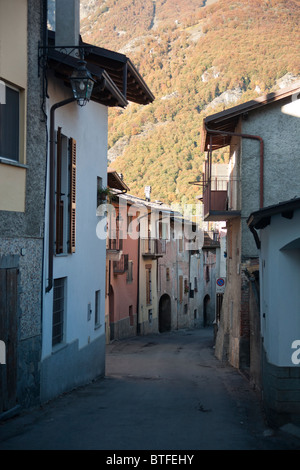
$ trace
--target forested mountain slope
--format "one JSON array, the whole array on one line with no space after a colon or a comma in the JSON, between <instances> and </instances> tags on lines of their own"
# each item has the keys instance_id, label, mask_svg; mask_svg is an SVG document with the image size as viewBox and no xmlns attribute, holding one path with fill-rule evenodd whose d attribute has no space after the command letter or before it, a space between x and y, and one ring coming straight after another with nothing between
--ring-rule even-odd
<instances>
[{"instance_id":1,"label":"forested mountain slope","mask_svg":"<svg viewBox=\"0 0 300 470\"><path fill-rule=\"evenodd\" d=\"M194 202L199 188L188 183L200 179L204 156L199 150L203 117L283 86L300 75L299 57L300 17L300 2L295 0L209 0L205 2L197 0L81 0L82 13L81 33L85 41L103 47L125 53L136 65L156 98L153 103L145 107L130 104L126 110L118 109L111 110L109 116L109 157L113 168L122 173L133 194L143 197L146 184L152 187L152 200L158 199L170 204L176 202ZM226 161L226 153L218 153L217 160Z\"/></svg>"}]
</instances>

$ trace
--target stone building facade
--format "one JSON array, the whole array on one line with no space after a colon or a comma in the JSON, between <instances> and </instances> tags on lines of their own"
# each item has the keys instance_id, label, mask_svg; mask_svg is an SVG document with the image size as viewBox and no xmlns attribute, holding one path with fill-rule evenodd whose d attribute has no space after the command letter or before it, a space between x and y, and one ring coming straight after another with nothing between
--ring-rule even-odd
<instances>
[{"instance_id":1,"label":"stone building facade","mask_svg":"<svg viewBox=\"0 0 300 470\"><path fill-rule=\"evenodd\" d=\"M298 124L299 119L294 113L300 84L294 83L289 88L270 94L208 117L204 119L203 149L208 151L209 162L214 150L228 145L230 154L227 187L212 187L212 181L208 162L204 178L204 192L205 220L225 220L227 228L227 281L223 305L223 320L220 324L216 346L216 354L221 359L226 358L234 366L248 373L251 368L250 359L254 353L251 349L251 329L257 331L256 327L250 324L250 318L256 316L251 310L251 276L255 271L259 271L259 254L253 237L247 225L246 220L251 212L284 198L297 195L299 186L299 159L295 150L299 139ZM288 184L282 185L283 179ZM259 378L259 371L255 376Z\"/></svg>"},{"instance_id":2,"label":"stone building facade","mask_svg":"<svg viewBox=\"0 0 300 470\"><path fill-rule=\"evenodd\" d=\"M41 350L41 290L42 280L45 184L45 160L47 136L43 103L43 78L38 72L38 47L43 41L41 25L45 24L45 9L41 0L0 2L0 31L1 53L0 78L5 84L7 101L1 108L18 106L19 122L18 151L16 155L8 154L2 146L0 153L0 168L1 194L0 221L0 280L1 315L8 323L0 325L0 334L7 343L7 364L1 367L3 378L2 385L3 399L1 413L10 413L20 406L29 406L38 402L39 396L39 365ZM17 102L10 101L9 93L17 94Z\"/></svg>"}]
</instances>

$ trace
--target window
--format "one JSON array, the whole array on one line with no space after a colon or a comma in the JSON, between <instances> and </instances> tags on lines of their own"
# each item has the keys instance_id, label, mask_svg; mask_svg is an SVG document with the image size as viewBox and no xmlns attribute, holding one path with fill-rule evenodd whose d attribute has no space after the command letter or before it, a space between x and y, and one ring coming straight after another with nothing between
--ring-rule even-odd
<instances>
[{"instance_id":1,"label":"window","mask_svg":"<svg viewBox=\"0 0 300 470\"><path fill-rule=\"evenodd\" d=\"M133 216L127 214L127 230L128 234L132 234L133 232L132 221L133 223Z\"/></svg>"},{"instance_id":2,"label":"window","mask_svg":"<svg viewBox=\"0 0 300 470\"><path fill-rule=\"evenodd\" d=\"M52 335L52 347L62 343L64 341L65 305L65 296L66 282L66 278L60 278L54 280L53 294L53 312Z\"/></svg>"},{"instance_id":3,"label":"window","mask_svg":"<svg viewBox=\"0 0 300 470\"><path fill-rule=\"evenodd\" d=\"M95 291L95 328L100 326L100 306L101 294L100 290L96 290L98 291Z\"/></svg>"},{"instance_id":4,"label":"window","mask_svg":"<svg viewBox=\"0 0 300 470\"><path fill-rule=\"evenodd\" d=\"M61 128L58 128L57 135L56 171L56 233L56 243L55 241L56 254L75 253L76 226L76 142L73 138L68 138L61 133Z\"/></svg>"},{"instance_id":5,"label":"window","mask_svg":"<svg viewBox=\"0 0 300 470\"><path fill-rule=\"evenodd\" d=\"M97 177L97 207L102 203L101 199L100 190L103 189L103 181L101 177Z\"/></svg>"},{"instance_id":6,"label":"window","mask_svg":"<svg viewBox=\"0 0 300 470\"><path fill-rule=\"evenodd\" d=\"M194 291L197 292L198 292L197 277L194 277Z\"/></svg>"},{"instance_id":7,"label":"window","mask_svg":"<svg viewBox=\"0 0 300 470\"><path fill-rule=\"evenodd\" d=\"M206 272L205 276L207 284L210 280L210 275L209 266L206 266Z\"/></svg>"},{"instance_id":8,"label":"window","mask_svg":"<svg viewBox=\"0 0 300 470\"><path fill-rule=\"evenodd\" d=\"M148 318L149 324L152 324L152 315L153 317L152 309L149 309L148 314Z\"/></svg>"},{"instance_id":9,"label":"window","mask_svg":"<svg viewBox=\"0 0 300 470\"><path fill-rule=\"evenodd\" d=\"M166 269L166 281L170 281L170 269L168 266Z\"/></svg>"},{"instance_id":10,"label":"window","mask_svg":"<svg viewBox=\"0 0 300 470\"><path fill-rule=\"evenodd\" d=\"M127 279L127 283L131 283L133 280L133 261L129 260L128 262Z\"/></svg>"},{"instance_id":11,"label":"window","mask_svg":"<svg viewBox=\"0 0 300 470\"><path fill-rule=\"evenodd\" d=\"M152 301L152 290L151 273L151 268L146 268L146 303L147 305L151 305Z\"/></svg>"},{"instance_id":12,"label":"window","mask_svg":"<svg viewBox=\"0 0 300 470\"><path fill-rule=\"evenodd\" d=\"M120 231L120 227L122 227L122 219L120 214L116 212L115 211L114 207L110 206L110 209L108 213L108 249L110 250L114 250L121 251L123 248L123 233L121 229Z\"/></svg>"},{"instance_id":13,"label":"window","mask_svg":"<svg viewBox=\"0 0 300 470\"><path fill-rule=\"evenodd\" d=\"M170 238L170 225L168 222L161 220L159 220L158 225L158 231L159 239L164 240L169 240Z\"/></svg>"},{"instance_id":14,"label":"window","mask_svg":"<svg viewBox=\"0 0 300 470\"><path fill-rule=\"evenodd\" d=\"M20 129L20 114L19 91L6 85L5 104L0 104L0 157L8 158L12 160L19 161L19 151Z\"/></svg>"},{"instance_id":15,"label":"window","mask_svg":"<svg viewBox=\"0 0 300 470\"><path fill-rule=\"evenodd\" d=\"M129 312L130 326L134 326L133 308L133 307L131 304L129 307Z\"/></svg>"}]
</instances>

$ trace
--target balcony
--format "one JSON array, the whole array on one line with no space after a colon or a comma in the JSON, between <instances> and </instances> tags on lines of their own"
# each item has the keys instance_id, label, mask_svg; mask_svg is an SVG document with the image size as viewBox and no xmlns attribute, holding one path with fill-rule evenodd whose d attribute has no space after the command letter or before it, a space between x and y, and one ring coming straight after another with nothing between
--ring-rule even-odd
<instances>
[{"instance_id":1,"label":"balcony","mask_svg":"<svg viewBox=\"0 0 300 470\"><path fill-rule=\"evenodd\" d=\"M204 231L204 239L203 248L213 248L220 247L220 237L219 232L213 231Z\"/></svg>"},{"instance_id":2,"label":"balcony","mask_svg":"<svg viewBox=\"0 0 300 470\"><path fill-rule=\"evenodd\" d=\"M141 253L143 257L148 258L155 259L163 256L164 253L166 253L166 240L160 239L154 239L148 238L150 239L141 239Z\"/></svg>"},{"instance_id":3,"label":"balcony","mask_svg":"<svg viewBox=\"0 0 300 470\"><path fill-rule=\"evenodd\" d=\"M107 237L106 242L106 248L107 252L112 253L119 253L123 248L123 239L118 235L120 235L118 231L116 234L111 234Z\"/></svg>"},{"instance_id":4,"label":"balcony","mask_svg":"<svg viewBox=\"0 0 300 470\"><path fill-rule=\"evenodd\" d=\"M204 164L202 183L203 194L202 198L204 207L204 221L225 221L240 216L240 211L230 206L237 206L238 181L229 174L229 166L226 164L211 164L211 155L209 155L209 160L206 160Z\"/></svg>"},{"instance_id":5,"label":"balcony","mask_svg":"<svg viewBox=\"0 0 300 470\"><path fill-rule=\"evenodd\" d=\"M203 190L204 217L204 221L224 221L240 216L241 212L238 210L233 210L228 207L228 194L227 190L217 190L219 189L212 190L210 182L206 184Z\"/></svg>"},{"instance_id":6,"label":"balcony","mask_svg":"<svg viewBox=\"0 0 300 470\"><path fill-rule=\"evenodd\" d=\"M128 254L122 254L119 261L113 261L113 271L114 275L118 275L123 274L128 270Z\"/></svg>"}]
</instances>

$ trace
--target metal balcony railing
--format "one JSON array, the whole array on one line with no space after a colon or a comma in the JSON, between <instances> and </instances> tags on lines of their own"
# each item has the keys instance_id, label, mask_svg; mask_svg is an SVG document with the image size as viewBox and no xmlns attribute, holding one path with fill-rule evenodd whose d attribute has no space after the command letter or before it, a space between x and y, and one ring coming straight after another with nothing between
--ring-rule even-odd
<instances>
[{"instance_id":1,"label":"metal balcony railing","mask_svg":"<svg viewBox=\"0 0 300 470\"><path fill-rule=\"evenodd\" d=\"M147 257L151 257L153 258L162 256L166 251L166 240L162 239L153 239L150 238L146 239L141 239L141 252L142 256Z\"/></svg>"},{"instance_id":2,"label":"metal balcony railing","mask_svg":"<svg viewBox=\"0 0 300 470\"><path fill-rule=\"evenodd\" d=\"M128 269L128 254L122 254L120 260L118 261L113 261L113 271L116 275L125 273Z\"/></svg>"},{"instance_id":3,"label":"metal balcony railing","mask_svg":"<svg viewBox=\"0 0 300 470\"><path fill-rule=\"evenodd\" d=\"M234 209L231 205L236 206L236 198L238 181L234 179L215 178L210 180L204 181L203 186L203 196L204 214L205 220L217 221L226 220L241 214L239 210Z\"/></svg>"},{"instance_id":4,"label":"metal balcony railing","mask_svg":"<svg viewBox=\"0 0 300 470\"><path fill-rule=\"evenodd\" d=\"M117 237L116 238L112 238L108 237L107 240L106 246L107 250L114 251L121 251L123 248L123 239L121 238L119 238L119 233L117 233Z\"/></svg>"},{"instance_id":5,"label":"metal balcony railing","mask_svg":"<svg viewBox=\"0 0 300 470\"><path fill-rule=\"evenodd\" d=\"M203 246L206 247L215 247L220 245L220 237L219 232L213 231L204 231L204 241Z\"/></svg>"}]
</instances>

